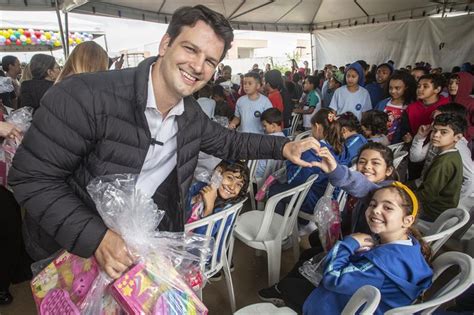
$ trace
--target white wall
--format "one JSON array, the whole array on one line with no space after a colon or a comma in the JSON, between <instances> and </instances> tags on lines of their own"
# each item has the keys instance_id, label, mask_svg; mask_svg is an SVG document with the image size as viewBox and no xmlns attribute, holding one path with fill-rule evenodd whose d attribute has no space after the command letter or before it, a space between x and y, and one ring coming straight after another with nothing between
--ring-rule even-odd
<instances>
[{"instance_id":1,"label":"white wall","mask_svg":"<svg viewBox=\"0 0 474 315\"><path fill-rule=\"evenodd\" d=\"M435 66L440 66L444 69L450 71L452 67L467 61L474 62L474 19L472 15L443 18L428 18L376 24L339 29L317 30L314 34L315 42L316 62L318 70L329 63L340 66L364 58L369 64L377 64L385 62L390 59L394 60L397 68L420 61L426 61Z\"/></svg>"}]
</instances>

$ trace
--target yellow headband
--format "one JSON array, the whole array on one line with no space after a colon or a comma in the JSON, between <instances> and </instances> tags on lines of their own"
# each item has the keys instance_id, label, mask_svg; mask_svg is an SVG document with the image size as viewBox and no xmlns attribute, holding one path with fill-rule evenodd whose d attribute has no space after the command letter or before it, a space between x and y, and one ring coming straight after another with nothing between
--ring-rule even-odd
<instances>
[{"instance_id":1,"label":"yellow headband","mask_svg":"<svg viewBox=\"0 0 474 315\"><path fill-rule=\"evenodd\" d=\"M412 190L401 182L396 181L392 183L392 186L399 188L400 188L406 192L409 196L412 202L413 206L412 214L415 218L416 217L418 210L419 207L417 198Z\"/></svg>"}]
</instances>

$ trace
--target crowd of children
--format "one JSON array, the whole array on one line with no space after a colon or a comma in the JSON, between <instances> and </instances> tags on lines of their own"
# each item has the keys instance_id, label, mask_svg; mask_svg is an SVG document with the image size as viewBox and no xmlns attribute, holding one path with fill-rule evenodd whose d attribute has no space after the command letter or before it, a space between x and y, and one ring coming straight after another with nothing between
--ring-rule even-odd
<instances>
[{"instance_id":1,"label":"crowd of children","mask_svg":"<svg viewBox=\"0 0 474 315\"><path fill-rule=\"evenodd\" d=\"M431 285L430 250L414 226L417 220L432 222L447 209L461 207L470 210L469 198L474 192L474 172L472 149L474 102L472 97L473 77L469 72L442 74L432 73L421 64L415 67L395 69L393 61L376 66L371 76L367 63L361 60L348 65L341 70L331 64L313 75L298 73L285 74L281 81L276 79L277 71L264 75L251 72L243 76L243 96L237 99L234 116L228 127L245 132L255 132L281 136L289 131L284 113L290 107L293 114L302 116L300 131L311 130L311 134L320 144L319 152L309 151L303 152L302 159L313 163L314 167L303 168L286 161L286 181L273 184L269 189L267 198L302 184L313 174L319 175L306 197L300 210L312 214L318 201L322 197L328 184L345 191L349 195L342 213L342 239L324 257L324 270L321 282L316 286L300 274L299 267L306 261L322 251L317 232L311 233L309 237L311 248L302 254L300 261L287 276L273 286L259 291L260 299L280 305L284 304L303 314L320 314L339 313L356 290L367 283L381 290L382 299L376 313L380 314L392 308L411 304ZM403 145L403 150L408 152L403 176L398 176L391 144ZM275 208L276 215L284 215L285 203L285 198ZM264 160L259 162L258 176L262 176L266 165ZM209 195L210 188L202 188L202 197ZM400 178L410 179L403 183L396 180ZM289 103L282 95L289 95Z\"/></svg>"}]
</instances>

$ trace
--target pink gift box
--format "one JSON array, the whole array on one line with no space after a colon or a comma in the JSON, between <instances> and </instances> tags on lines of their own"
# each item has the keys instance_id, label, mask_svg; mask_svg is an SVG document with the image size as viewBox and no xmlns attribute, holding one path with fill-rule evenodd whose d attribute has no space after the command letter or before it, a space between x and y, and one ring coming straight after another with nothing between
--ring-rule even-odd
<instances>
[{"instance_id":1,"label":"pink gift box","mask_svg":"<svg viewBox=\"0 0 474 315\"><path fill-rule=\"evenodd\" d=\"M172 315L199 314L206 315L208 311L207 309L171 266L164 268L156 269L144 263L139 263L114 282L111 288L112 295L127 313L135 315L142 314L167 315Z\"/></svg>"}]
</instances>

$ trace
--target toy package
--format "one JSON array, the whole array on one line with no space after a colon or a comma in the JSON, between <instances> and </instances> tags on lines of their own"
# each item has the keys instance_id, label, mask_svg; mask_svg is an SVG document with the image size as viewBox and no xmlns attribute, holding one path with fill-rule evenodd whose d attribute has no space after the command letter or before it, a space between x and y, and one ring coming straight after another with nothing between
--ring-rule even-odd
<instances>
[{"instance_id":1,"label":"toy package","mask_svg":"<svg viewBox=\"0 0 474 315\"><path fill-rule=\"evenodd\" d=\"M95 259L91 258L87 259L79 257L64 251L55 259L32 280L31 285L33 296L40 314L60 314L62 309L69 314L80 314L79 308L81 304L99 273L99 268Z\"/></svg>"},{"instance_id":2,"label":"toy package","mask_svg":"<svg viewBox=\"0 0 474 315\"><path fill-rule=\"evenodd\" d=\"M212 252L213 240L203 235L174 232L160 232L156 229L164 215L163 211L159 210L153 200L140 192L135 187L137 176L128 174L101 177L93 180L87 187L88 191L95 203L98 211L107 226L122 236L133 256L139 257L136 264L110 285L110 291L114 298L127 314L197 314L207 314L207 309L194 292L193 288L198 289L202 287L204 283L203 269ZM103 294L107 291L107 277L102 273L98 277L91 293L83 304L83 308L87 314L101 312Z\"/></svg>"}]
</instances>

